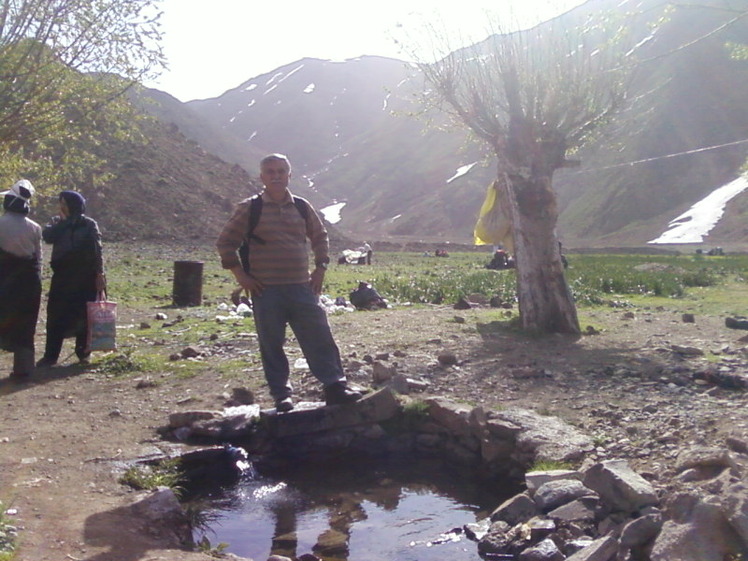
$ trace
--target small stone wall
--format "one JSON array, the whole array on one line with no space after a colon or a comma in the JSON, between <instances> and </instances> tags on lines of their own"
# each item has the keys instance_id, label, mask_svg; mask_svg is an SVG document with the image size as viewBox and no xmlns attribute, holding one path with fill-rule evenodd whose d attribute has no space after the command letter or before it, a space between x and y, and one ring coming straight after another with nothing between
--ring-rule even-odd
<instances>
[{"instance_id":1,"label":"small stone wall","mask_svg":"<svg viewBox=\"0 0 748 561\"><path fill-rule=\"evenodd\" d=\"M325 460L342 453L366 454L376 458L395 455L414 455L420 457L438 457L473 469L492 478L512 478L521 480L528 469L537 461L578 462L594 447L590 438L556 418L543 416L525 409L492 411L455 404L445 399L432 398L419 402L402 402L390 389L386 388L366 396L357 403L346 406L325 407L315 403L300 404L290 413L277 414L272 410L262 412L255 406L236 407L221 411L196 411L172 414L167 431L178 438L222 443L227 442L244 447L251 455Z\"/></svg>"},{"instance_id":2,"label":"small stone wall","mask_svg":"<svg viewBox=\"0 0 748 561\"><path fill-rule=\"evenodd\" d=\"M702 448L684 450L676 468L685 490L662 498L648 481L633 471L625 460L607 460L596 464L584 458L593 448L592 439L560 420L523 409L488 411L433 397L420 402L402 401L387 387L350 405L329 407L316 403L300 404L290 413L278 414L273 410L262 411L255 405L232 407L223 411L196 411L172 414L164 433L182 440L229 443L244 447L251 454L283 461L298 459L328 461L336 455L352 453L383 457L398 455L433 457L475 470L489 480L510 478L523 483L526 490L499 505L487 520L461 528L485 559L516 559L520 561L735 561L748 558L748 486L744 485L743 470L725 450ZM527 472L539 461L565 462L579 469Z\"/></svg>"}]
</instances>

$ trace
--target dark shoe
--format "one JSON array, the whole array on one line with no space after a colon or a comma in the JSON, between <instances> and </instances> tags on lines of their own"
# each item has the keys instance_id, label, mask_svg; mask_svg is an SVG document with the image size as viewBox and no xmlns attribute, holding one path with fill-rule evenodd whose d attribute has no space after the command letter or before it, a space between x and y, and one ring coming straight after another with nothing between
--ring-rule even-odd
<instances>
[{"instance_id":1,"label":"dark shoe","mask_svg":"<svg viewBox=\"0 0 748 561\"><path fill-rule=\"evenodd\" d=\"M53 366L57 364L57 361L46 357L41 358L36 364L36 368L41 368Z\"/></svg>"},{"instance_id":2,"label":"dark shoe","mask_svg":"<svg viewBox=\"0 0 748 561\"><path fill-rule=\"evenodd\" d=\"M276 400L275 404L276 412L281 413L290 411L294 408L294 404L290 396L282 399Z\"/></svg>"},{"instance_id":3,"label":"dark shoe","mask_svg":"<svg viewBox=\"0 0 748 561\"><path fill-rule=\"evenodd\" d=\"M351 403L359 400L362 396L361 392L350 389L345 382L336 382L325 387L324 390L326 405L337 405Z\"/></svg>"},{"instance_id":4,"label":"dark shoe","mask_svg":"<svg viewBox=\"0 0 748 561\"><path fill-rule=\"evenodd\" d=\"M17 382L24 382L29 380L31 375L27 372L18 372L14 371L12 372L11 372L9 377L12 381Z\"/></svg>"}]
</instances>

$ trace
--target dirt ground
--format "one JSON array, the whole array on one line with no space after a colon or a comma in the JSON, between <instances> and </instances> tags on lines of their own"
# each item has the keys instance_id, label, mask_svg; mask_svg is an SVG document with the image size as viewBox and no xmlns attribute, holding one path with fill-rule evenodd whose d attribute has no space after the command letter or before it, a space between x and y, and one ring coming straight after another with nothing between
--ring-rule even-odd
<instances>
[{"instance_id":1,"label":"dirt ground","mask_svg":"<svg viewBox=\"0 0 748 561\"><path fill-rule=\"evenodd\" d=\"M699 442L724 446L727 438L748 440L748 401L746 391L694 379L700 371L748 375L748 331L725 328L724 317L696 316L691 324L671 310L613 308L585 313L583 328L590 324L596 333L574 338L560 336L529 338L511 331L482 311L436 307L348 313L330 318L353 382L365 386L371 381L360 367L365 355L389 354L381 357L408 377L428 381L429 389L415 396L439 395L488 408L525 407L561 417L595 437L598 447L592 459L624 457L664 493L672 487L672 465L680 449ZM209 366L222 354L200 359L208 365L204 373L192 378L164 377L152 372L141 376L115 377L96 370L97 358L85 370L69 358L60 366L35 373L29 382L20 384L0 377L0 498L11 522L19 526L19 561L191 561L210 557L170 546L162 535L154 535L126 509L137 493L118 482L118 461L133 459L173 445L160 440L156 429L166 424L169 413L187 408L222 409L226 392L239 384L220 378ZM121 309L119 338L125 338L142 321L152 321L156 311L134 318ZM315 397L316 383L295 374L300 397ZM444 352L454 353L458 365L440 367L437 357ZM11 356L1 354L0 373L9 373ZM177 340L162 350L166 354L180 349ZM711 358L693 355L686 347L700 349ZM258 402L270 406L268 394L260 392ZM146 376L158 381L155 385L138 383ZM73 350L67 340L63 357Z\"/></svg>"}]
</instances>

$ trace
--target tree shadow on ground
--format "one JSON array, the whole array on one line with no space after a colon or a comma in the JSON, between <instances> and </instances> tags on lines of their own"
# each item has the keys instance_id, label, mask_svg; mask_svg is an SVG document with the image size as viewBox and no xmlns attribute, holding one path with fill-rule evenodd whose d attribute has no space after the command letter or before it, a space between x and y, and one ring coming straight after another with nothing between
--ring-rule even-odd
<instances>
[{"instance_id":1,"label":"tree shadow on ground","mask_svg":"<svg viewBox=\"0 0 748 561\"><path fill-rule=\"evenodd\" d=\"M641 348L634 344L628 346L620 340L613 342L594 331L579 335L552 334L538 335L523 333L512 321L494 321L486 323L477 323L477 330L481 337L482 344L472 350L477 361L494 359L500 367L511 369L528 368L544 369L582 374L589 371L602 371L614 364L639 362L642 368L650 369L660 362L659 357L652 355L643 358Z\"/></svg>"}]
</instances>

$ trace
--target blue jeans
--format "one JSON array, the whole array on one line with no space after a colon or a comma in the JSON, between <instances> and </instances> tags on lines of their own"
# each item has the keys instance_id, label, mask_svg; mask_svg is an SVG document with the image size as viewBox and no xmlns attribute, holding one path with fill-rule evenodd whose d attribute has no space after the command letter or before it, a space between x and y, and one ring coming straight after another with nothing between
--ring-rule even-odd
<instances>
[{"instance_id":1,"label":"blue jeans","mask_svg":"<svg viewBox=\"0 0 748 561\"><path fill-rule=\"evenodd\" d=\"M263 367L271 395L276 401L290 396L292 391L289 379L290 372L288 360L283 348L286 332L286 326L290 324L313 375L325 386L340 381L345 381L339 350L333 338L325 311L320 305L309 284L298 284L266 286L261 295L252 297L253 310Z\"/></svg>"}]
</instances>

